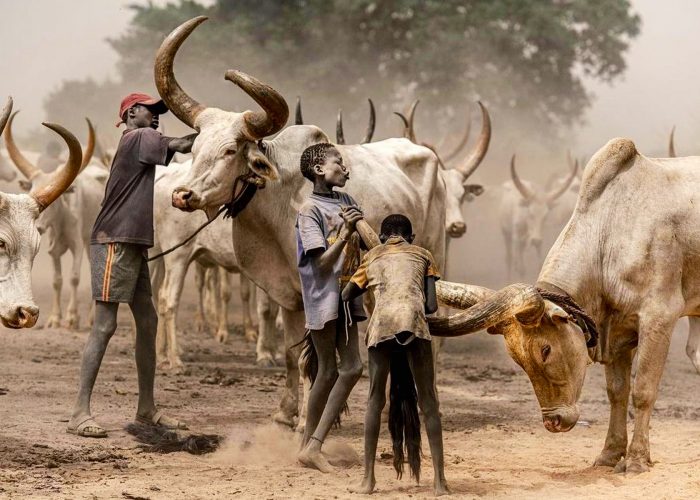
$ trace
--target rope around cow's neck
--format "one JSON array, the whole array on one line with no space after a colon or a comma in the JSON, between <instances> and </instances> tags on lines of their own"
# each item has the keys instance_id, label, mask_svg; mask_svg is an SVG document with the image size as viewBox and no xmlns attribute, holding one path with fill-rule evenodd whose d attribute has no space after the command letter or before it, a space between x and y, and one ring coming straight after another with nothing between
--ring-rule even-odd
<instances>
[{"instance_id":1,"label":"rope around cow's neck","mask_svg":"<svg viewBox=\"0 0 700 500\"><path fill-rule=\"evenodd\" d=\"M185 245L198 235L201 231L216 220L222 213L227 212L226 216L235 218L250 200L258 188L265 188L264 179L257 177L255 173L251 172L247 172L238 176L234 183L233 191L234 195L232 201L222 206L213 218L201 225L190 235L186 239L165 251L147 259L148 262L158 259L172 252ZM238 193L236 193L239 183L245 183ZM248 199L240 203L247 194ZM252 194L248 190L253 190Z\"/></svg>"}]
</instances>

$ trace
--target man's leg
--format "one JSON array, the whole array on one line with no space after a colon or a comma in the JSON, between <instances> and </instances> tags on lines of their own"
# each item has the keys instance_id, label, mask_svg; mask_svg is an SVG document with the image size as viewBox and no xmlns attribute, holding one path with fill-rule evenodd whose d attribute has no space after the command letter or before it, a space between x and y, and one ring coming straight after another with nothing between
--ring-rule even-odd
<instances>
[{"instance_id":1,"label":"man's leg","mask_svg":"<svg viewBox=\"0 0 700 500\"><path fill-rule=\"evenodd\" d=\"M407 346L409 363L416 385L419 406L424 416L426 432L431 452L434 471L434 488L436 497L450 493L444 474L444 460L442 432L438 401L434 381L433 356L430 341L416 338Z\"/></svg>"},{"instance_id":2,"label":"man's leg","mask_svg":"<svg viewBox=\"0 0 700 500\"><path fill-rule=\"evenodd\" d=\"M332 470L331 466L326 467L327 461L321 456L321 447L323 442L346 402L350 393L362 374L362 365L359 353L358 336L356 324L347 328L347 337L345 325L339 322L345 320L340 317L336 323L337 327L334 333L335 344L340 360L337 379L333 385L317 426L313 431L307 417L307 429L312 432L311 437L298 457L306 465L313 466L324 472ZM319 376L321 374L319 357Z\"/></svg>"},{"instance_id":3,"label":"man's leg","mask_svg":"<svg viewBox=\"0 0 700 500\"><path fill-rule=\"evenodd\" d=\"M91 397L98 372L109 341L116 330L117 320L118 303L95 301L95 317L92 328L83 352L80 376L80 384L78 398L74 408L72 416L68 424L68 431L91 437L102 437L106 435L105 430L92 420L90 407Z\"/></svg>"},{"instance_id":4,"label":"man's leg","mask_svg":"<svg viewBox=\"0 0 700 500\"><path fill-rule=\"evenodd\" d=\"M358 486L349 489L354 493L368 494L372 493L376 484L374 469L379 434L381 423L381 414L386 402L385 390L390 369L391 346L384 342L375 347L369 347L368 352L368 360L370 384L367 409L365 419L364 442L364 463L365 467L363 479Z\"/></svg>"}]
</instances>

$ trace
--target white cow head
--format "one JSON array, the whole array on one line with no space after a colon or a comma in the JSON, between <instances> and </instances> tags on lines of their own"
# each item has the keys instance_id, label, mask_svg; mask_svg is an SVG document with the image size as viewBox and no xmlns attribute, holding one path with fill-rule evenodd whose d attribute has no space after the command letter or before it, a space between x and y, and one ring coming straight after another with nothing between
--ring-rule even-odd
<instances>
[{"instance_id":1,"label":"white cow head","mask_svg":"<svg viewBox=\"0 0 700 500\"><path fill-rule=\"evenodd\" d=\"M12 194L0 193L0 320L4 326L12 328L28 328L34 326L38 318L39 310L34 301L31 285L31 272L34 259L38 251L40 237L36 227L36 219L48 207L68 188L80 170L82 153L79 141L70 132L58 125L45 123L43 124L63 137L69 148L69 160L65 165L43 179L41 183L34 183L29 194ZM10 114L12 101L8 99L8 103L0 115L0 134L3 129Z\"/></svg>"},{"instance_id":2,"label":"white cow head","mask_svg":"<svg viewBox=\"0 0 700 500\"><path fill-rule=\"evenodd\" d=\"M12 129L14 120L19 111L15 111L9 119L5 133L5 140L8 153L12 161L25 178L19 181L20 187L29 193L36 186L45 186L59 169L65 167L59 167L52 172L45 172L32 163L22 154L14 140ZM59 227L64 224L72 224L76 220L64 198L62 198L44 210L36 222L36 227L40 234L44 234L50 227ZM86 118L88 126L88 142L80 164L80 172L89 164L95 147L95 133L94 128L90 120ZM72 192L72 187L68 187L64 192L68 193Z\"/></svg>"},{"instance_id":3,"label":"white cow head","mask_svg":"<svg viewBox=\"0 0 700 500\"><path fill-rule=\"evenodd\" d=\"M576 162L567 178L548 192L533 183L521 180L517 173L515 165L515 154L511 159L510 168L511 176L514 184L521 197L516 215L516 225L526 228L527 234L527 243L533 246L541 257L543 231L543 227L546 216L555 204L557 199L567 191L576 177L578 166Z\"/></svg>"},{"instance_id":4,"label":"white cow head","mask_svg":"<svg viewBox=\"0 0 700 500\"><path fill-rule=\"evenodd\" d=\"M173 62L179 47L197 26L206 20L203 15L184 23L173 31L165 40L157 52L154 69L156 86L161 97L170 109L180 120L199 131L192 149L193 163L187 187L177 187L173 193L173 205L183 210L204 209L211 218L220 205L231 201L232 192L221 187L234 185L236 178L250 172L259 179L274 180L278 179L278 170L266 157L262 150L260 140L280 130L286 123L290 111L283 97L269 86L239 71L229 69L225 74L225 79L237 85L260 105L264 111L231 112L202 105L186 94L176 81L173 70Z\"/></svg>"},{"instance_id":5,"label":"white cow head","mask_svg":"<svg viewBox=\"0 0 700 500\"><path fill-rule=\"evenodd\" d=\"M474 184L468 184L468 180L481 163L488 150L491 136L491 123L489 113L482 103L478 102L482 117L482 128L479 136L472 150L464 160L450 169L446 168L440 155L434 146L425 142L419 143L432 150L438 158L441 168L442 177L446 185L446 211L445 228L448 236L452 238L459 238L466 233L467 225L462 212L462 206L465 201L470 201L483 193L483 186ZM414 128L414 121L415 113L419 100L415 100L408 111L406 116L401 113L395 113L404 123L403 136L418 144ZM467 126L462 138L456 148L445 156L443 160L448 161L457 156L468 140L471 125L471 116L467 112Z\"/></svg>"}]
</instances>

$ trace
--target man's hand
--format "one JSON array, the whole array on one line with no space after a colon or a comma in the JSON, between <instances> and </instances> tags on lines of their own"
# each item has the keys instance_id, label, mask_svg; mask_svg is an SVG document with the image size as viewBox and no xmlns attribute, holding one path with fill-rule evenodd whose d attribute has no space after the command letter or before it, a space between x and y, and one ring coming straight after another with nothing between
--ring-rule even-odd
<instances>
[{"instance_id":1,"label":"man's hand","mask_svg":"<svg viewBox=\"0 0 700 500\"><path fill-rule=\"evenodd\" d=\"M198 133L194 133L180 138L171 138L168 144L168 149L172 152L178 152L184 154L190 153L193 143L195 139L198 135Z\"/></svg>"},{"instance_id":2,"label":"man's hand","mask_svg":"<svg viewBox=\"0 0 700 500\"><path fill-rule=\"evenodd\" d=\"M347 239L356 229L356 223L363 218L363 215L359 208L355 206L342 206L340 215L344 221L343 229L341 232L340 237L343 239Z\"/></svg>"}]
</instances>

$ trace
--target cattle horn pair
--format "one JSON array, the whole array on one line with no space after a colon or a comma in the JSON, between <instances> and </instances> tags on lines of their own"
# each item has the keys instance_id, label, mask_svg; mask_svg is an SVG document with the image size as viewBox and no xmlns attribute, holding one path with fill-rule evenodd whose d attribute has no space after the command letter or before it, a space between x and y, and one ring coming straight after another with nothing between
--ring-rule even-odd
<instances>
[{"instance_id":1,"label":"cattle horn pair","mask_svg":"<svg viewBox=\"0 0 700 500\"><path fill-rule=\"evenodd\" d=\"M437 317L429 319L430 334L442 337L451 337L474 333L513 319L524 325L534 325L538 324L545 310L544 300L534 286L523 284L515 284L509 285L498 291L493 291L485 288L440 281L437 284L437 295L439 300L447 305L468 310L446 317Z\"/></svg>"},{"instance_id":2,"label":"cattle horn pair","mask_svg":"<svg viewBox=\"0 0 700 500\"><path fill-rule=\"evenodd\" d=\"M28 180L32 181L41 171L38 167L30 162L21 152L15 142L12 131L12 127L15 117L19 112L19 110L11 114L4 133L5 137L6 148L9 156L17 168ZM88 125L88 140L84 155L81 149L81 160L78 173L80 173L89 163L92 157L95 147L95 130L93 125L89 119L85 118ZM65 138L60 132L48 125L47 126L61 135ZM70 158L65 166L70 162Z\"/></svg>"},{"instance_id":3,"label":"cattle horn pair","mask_svg":"<svg viewBox=\"0 0 700 500\"><path fill-rule=\"evenodd\" d=\"M369 118L365 136L360 144L370 143L374 134L376 122L376 114L374 105L372 100L368 97L368 102L370 107ZM342 108L338 112L336 126L336 144L345 145L342 116Z\"/></svg>"},{"instance_id":4,"label":"cattle horn pair","mask_svg":"<svg viewBox=\"0 0 700 500\"><path fill-rule=\"evenodd\" d=\"M60 125L49 123L41 123L60 135L67 143L69 150L69 158L67 163L63 166L58 168L52 173L48 183L40 187L33 189L29 194L37 203L41 212L60 196L71 184L80 171L82 160L82 152L80 144L76 137ZM13 103L12 99L9 98L0 115L0 134L2 133L6 123L11 120L10 115ZM11 150L8 144L8 153Z\"/></svg>"},{"instance_id":5,"label":"cattle horn pair","mask_svg":"<svg viewBox=\"0 0 700 500\"><path fill-rule=\"evenodd\" d=\"M516 155L515 154L511 156L510 167L510 173L514 184L525 200L531 201L536 196L535 192L531 189L521 180L516 171L515 162ZM579 167L577 159L573 162L569 176L560 187L547 193L546 197L547 201L551 203L565 193L569 188L576 177ZM569 161L571 165L571 159L569 154Z\"/></svg>"},{"instance_id":6,"label":"cattle horn pair","mask_svg":"<svg viewBox=\"0 0 700 500\"><path fill-rule=\"evenodd\" d=\"M491 126L490 116L485 106L479 100L478 103L482 116L482 128L480 134L474 147L464 161L456 165L454 169L461 173L465 182L473 173L483 160L488 150L492 133ZM414 126L414 121L416 106L421 101L417 99L412 104L407 115L398 112L394 112L402 121L404 125L403 137L417 144ZM470 115L468 115L466 131L462 139L458 145L449 155L445 156L445 162L457 156L468 140L470 132L471 124ZM443 163L434 146L426 143L419 143L432 150L438 157L441 164Z\"/></svg>"},{"instance_id":7,"label":"cattle horn pair","mask_svg":"<svg viewBox=\"0 0 700 500\"><path fill-rule=\"evenodd\" d=\"M197 129L196 120L198 116L206 107L187 95L178 83L175 77L173 67L174 59L179 48L196 27L209 18L205 16L199 16L183 23L166 37L157 52L154 65L154 74L156 86L159 94L169 109L183 122L193 128ZM233 83L239 87L261 106L264 111L248 111L243 115L251 140L258 140L275 133L283 128L288 119L289 111L286 101L275 89L242 72L228 69L225 73L225 79Z\"/></svg>"}]
</instances>

